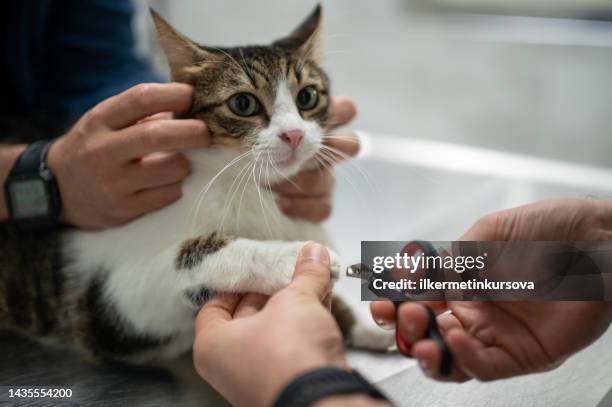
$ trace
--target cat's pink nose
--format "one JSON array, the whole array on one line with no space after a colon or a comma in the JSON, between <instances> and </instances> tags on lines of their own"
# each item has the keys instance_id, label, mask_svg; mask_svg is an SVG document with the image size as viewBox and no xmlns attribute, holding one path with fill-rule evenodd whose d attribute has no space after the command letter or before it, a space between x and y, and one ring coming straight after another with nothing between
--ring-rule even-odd
<instances>
[{"instance_id":1,"label":"cat's pink nose","mask_svg":"<svg viewBox=\"0 0 612 407\"><path fill-rule=\"evenodd\" d=\"M296 129L294 130L290 130L282 133L279 136L280 139L290 145L293 150L297 148L304 136L304 131Z\"/></svg>"}]
</instances>

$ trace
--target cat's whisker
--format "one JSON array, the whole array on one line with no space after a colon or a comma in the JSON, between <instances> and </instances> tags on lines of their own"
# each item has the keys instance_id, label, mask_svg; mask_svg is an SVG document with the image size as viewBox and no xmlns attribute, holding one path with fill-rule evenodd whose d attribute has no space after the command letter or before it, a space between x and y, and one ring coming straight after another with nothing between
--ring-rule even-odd
<instances>
[{"instance_id":1,"label":"cat's whisker","mask_svg":"<svg viewBox=\"0 0 612 407\"><path fill-rule=\"evenodd\" d=\"M190 210L191 213L186 218L188 225L185 226L188 228L191 226L193 232L197 231L197 217L199 216L202 204L206 195L214 183L223 173L243 159L249 155L252 151L247 151L232 160L221 169L217 173L202 189L198 195L195 201Z\"/></svg>"},{"instance_id":2,"label":"cat's whisker","mask_svg":"<svg viewBox=\"0 0 612 407\"><path fill-rule=\"evenodd\" d=\"M356 138L352 138L340 136L323 136L322 139L325 140L339 140L347 142L352 143L359 145L360 143L358 139Z\"/></svg>"},{"instance_id":3,"label":"cat's whisker","mask_svg":"<svg viewBox=\"0 0 612 407\"><path fill-rule=\"evenodd\" d=\"M279 170L274 163L273 160L270 160L271 163L273 168L278 175L286 181L288 182L299 190L301 191L302 190L300 186L294 181L290 178L288 177Z\"/></svg>"},{"instance_id":4,"label":"cat's whisker","mask_svg":"<svg viewBox=\"0 0 612 407\"><path fill-rule=\"evenodd\" d=\"M253 162L249 169L246 171L242 177L241 183L243 184L242 191L241 191L239 203L236 209L236 225L238 230L240 222L240 216L241 208L245 193L253 194L250 184L251 179L250 174L253 169L257 166L257 162ZM257 187L254 184L253 187Z\"/></svg>"},{"instance_id":5,"label":"cat's whisker","mask_svg":"<svg viewBox=\"0 0 612 407\"><path fill-rule=\"evenodd\" d=\"M371 183L371 178L369 174L359 166L352 156L350 156L344 152L324 144L320 148L319 152L325 151L328 155L336 161L338 161L338 157L342 158L344 162L356 168L368 183Z\"/></svg>"},{"instance_id":6,"label":"cat's whisker","mask_svg":"<svg viewBox=\"0 0 612 407\"><path fill-rule=\"evenodd\" d=\"M360 188L352 181L350 177L340 172L335 172L335 175L339 178L346 179L351 188L357 195L360 201L361 200L368 198L367 197L364 192L362 192Z\"/></svg>"},{"instance_id":7,"label":"cat's whisker","mask_svg":"<svg viewBox=\"0 0 612 407\"><path fill-rule=\"evenodd\" d=\"M226 205L223 216L222 216L219 227L222 232L224 231L225 220L232 207L232 203L235 196L239 188L240 184L239 182L236 186L237 181L242 179L243 172L244 174L253 162L251 162L244 166L234 179L226 195L230 195L229 200L227 200Z\"/></svg>"},{"instance_id":8,"label":"cat's whisker","mask_svg":"<svg viewBox=\"0 0 612 407\"><path fill-rule=\"evenodd\" d=\"M369 176L357 165L353 159L353 157L349 155L342 151L324 144L322 144L320 148L319 153L324 152L331 158L333 162L337 162L342 161L354 166L361 172L365 179Z\"/></svg>"},{"instance_id":9,"label":"cat's whisker","mask_svg":"<svg viewBox=\"0 0 612 407\"><path fill-rule=\"evenodd\" d=\"M259 184L256 178L255 177L255 167L252 172L253 181L255 182L255 186L257 190L260 205L262 210L262 214L268 230L270 234L270 237L273 237L274 235L270 226L266 212L264 207L260 187L259 189ZM261 152L258 156L258 160L261 154Z\"/></svg>"},{"instance_id":10,"label":"cat's whisker","mask_svg":"<svg viewBox=\"0 0 612 407\"><path fill-rule=\"evenodd\" d=\"M266 168L263 172L263 183L259 186L264 188L264 193L269 195L272 199L272 195L271 191L266 183L268 169L268 165L270 161L270 152L271 151L267 150L268 155L267 156L266 164ZM278 213L275 207L270 207L266 205L266 208L270 213L274 222L278 226L280 225L280 221ZM260 169L260 182L261 184L261 179L263 167L263 164ZM265 199L264 202L268 202ZM270 205L274 205L273 203Z\"/></svg>"},{"instance_id":11,"label":"cat's whisker","mask_svg":"<svg viewBox=\"0 0 612 407\"><path fill-rule=\"evenodd\" d=\"M331 163L336 162L337 160L337 156L332 156L331 153L322 147L322 148L319 152L320 156ZM364 198L363 193L359 189L354 181L346 174L345 178L356 192L360 195L360 197ZM374 188L365 172L355 165L355 166L360 172L366 182L372 193L374 192ZM337 171L338 175L344 175ZM337 154L339 151L336 150L335 154Z\"/></svg>"},{"instance_id":12,"label":"cat's whisker","mask_svg":"<svg viewBox=\"0 0 612 407\"><path fill-rule=\"evenodd\" d=\"M275 205L275 197L274 193L272 189L272 183L270 177L271 173L266 166L267 173L266 171L267 177L267 186L268 192L270 195L272 201ZM282 216L277 206L276 208L276 205L273 209L273 213L275 214L277 219L279 219L279 225L282 221ZM270 153L268 150L268 162L272 168L273 163L271 159Z\"/></svg>"},{"instance_id":13,"label":"cat's whisker","mask_svg":"<svg viewBox=\"0 0 612 407\"><path fill-rule=\"evenodd\" d=\"M227 164L206 184L198 195L197 199L195 203L195 211L193 207L192 209L193 213L192 224L194 224L197 216L201 208L201 205L206 194L215 181L227 170L250 154L249 150L232 160Z\"/></svg>"},{"instance_id":14,"label":"cat's whisker","mask_svg":"<svg viewBox=\"0 0 612 407\"><path fill-rule=\"evenodd\" d=\"M249 175L249 171L247 171L243 176L244 182L238 206L236 212L236 228L238 236L239 234L239 230L240 226L239 224L240 214L244 197L246 191L249 184L250 179ZM254 166L255 164L253 161L252 165Z\"/></svg>"}]
</instances>

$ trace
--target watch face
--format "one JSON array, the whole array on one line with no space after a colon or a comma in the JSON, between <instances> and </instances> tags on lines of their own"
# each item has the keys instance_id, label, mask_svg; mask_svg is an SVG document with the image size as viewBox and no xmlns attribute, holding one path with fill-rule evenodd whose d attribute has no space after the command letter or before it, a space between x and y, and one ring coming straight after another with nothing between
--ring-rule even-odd
<instances>
[{"instance_id":1,"label":"watch face","mask_svg":"<svg viewBox=\"0 0 612 407\"><path fill-rule=\"evenodd\" d=\"M27 218L47 215L50 209L48 197L44 181L40 179L33 179L14 182L10 186L10 193L12 204L13 218Z\"/></svg>"}]
</instances>

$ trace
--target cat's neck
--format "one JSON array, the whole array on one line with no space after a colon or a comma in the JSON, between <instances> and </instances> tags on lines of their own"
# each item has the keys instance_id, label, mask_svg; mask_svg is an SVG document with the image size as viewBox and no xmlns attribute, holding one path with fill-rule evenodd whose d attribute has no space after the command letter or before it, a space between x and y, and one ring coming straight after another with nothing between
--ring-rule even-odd
<instances>
[{"instance_id":1,"label":"cat's neck","mask_svg":"<svg viewBox=\"0 0 612 407\"><path fill-rule=\"evenodd\" d=\"M252 154L239 152L225 148L209 148L190 152L186 154L191 164L191 174L184 184L182 198L178 204L183 208L174 208L183 214L190 233L196 235L213 231L254 238L263 238L267 234L271 237L284 234L278 229L284 229L287 220L277 208L273 195L267 188L269 182L261 166L254 166Z\"/></svg>"}]
</instances>

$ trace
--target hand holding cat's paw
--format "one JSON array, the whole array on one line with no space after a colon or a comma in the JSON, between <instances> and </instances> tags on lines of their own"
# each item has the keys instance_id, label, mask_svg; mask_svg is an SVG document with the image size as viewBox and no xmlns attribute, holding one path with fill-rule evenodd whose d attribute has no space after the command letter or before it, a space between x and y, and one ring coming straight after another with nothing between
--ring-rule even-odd
<instances>
[{"instance_id":1,"label":"hand holding cat's paw","mask_svg":"<svg viewBox=\"0 0 612 407\"><path fill-rule=\"evenodd\" d=\"M271 287L270 293L275 292L285 287L292 281L296 266L299 261L321 261L318 259L312 259L304 258L300 259L300 254L303 248L308 244L313 242L292 242L282 249L275 252L279 256L276 262L277 266L277 278L274 287ZM330 284L330 292L334 283L338 281L341 268L339 257L334 251L327 249L329 254Z\"/></svg>"}]
</instances>

